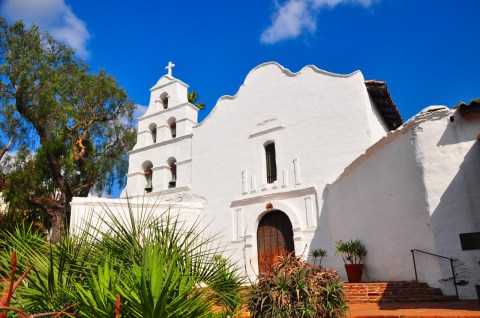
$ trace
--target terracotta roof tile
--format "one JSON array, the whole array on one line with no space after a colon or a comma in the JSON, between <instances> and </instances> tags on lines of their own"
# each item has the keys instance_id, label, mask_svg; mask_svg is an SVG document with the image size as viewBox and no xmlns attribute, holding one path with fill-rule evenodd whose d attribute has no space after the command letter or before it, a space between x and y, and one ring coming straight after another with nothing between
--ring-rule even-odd
<instances>
[{"instance_id":1,"label":"terracotta roof tile","mask_svg":"<svg viewBox=\"0 0 480 318\"><path fill-rule=\"evenodd\" d=\"M458 105L458 109L461 115L463 115L463 114L475 111L480 111L480 102L473 100L475 101L472 101L468 104L463 103L463 102Z\"/></svg>"},{"instance_id":2,"label":"terracotta roof tile","mask_svg":"<svg viewBox=\"0 0 480 318\"><path fill-rule=\"evenodd\" d=\"M403 120L395 104L392 99L385 82L374 80L364 81L368 92L371 98L374 102L380 114L386 123L390 130L394 130L403 124Z\"/></svg>"}]
</instances>

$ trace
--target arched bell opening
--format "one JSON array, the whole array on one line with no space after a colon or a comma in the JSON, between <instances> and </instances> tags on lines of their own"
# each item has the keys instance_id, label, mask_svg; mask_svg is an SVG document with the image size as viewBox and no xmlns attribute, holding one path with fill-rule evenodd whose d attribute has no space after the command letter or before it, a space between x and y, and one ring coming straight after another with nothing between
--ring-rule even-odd
<instances>
[{"instance_id":1,"label":"arched bell opening","mask_svg":"<svg viewBox=\"0 0 480 318\"><path fill-rule=\"evenodd\" d=\"M176 118L172 117L167 122L167 123L170 128L171 136L172 138L176 138L177 133L176 132Z\"/></svg>"},{"instance_id":2,"label":"arched bell opening","mask_svg":"<svg viewBox=\"0 0 480 318\"><path fill-rule=\"evenodd\" d=\"M176 159L174 158L169 158L171 159L167 160L167 163L170 169L171 175L171 176L170 180L168 184L168 188L176 188L177 178L177 172Z\"/></svg>"},{"instance_id":3,"label":"arched bell opening","mask_svg":"<svg viewBox=\"0 0 480 318\"><path fill-rule=\"evenodd\" d=\"M159 99L160 99L161 104L162 102L163 109L167 109L168 107L168 94L165 92L161 94Z\"/></svg>"},{"instance_id":4,"label":"arched bell opening","mask_svg":"<svg viewBox=\"0 0 480 318\"><path fill-rule=\"evenodd\" d=\"M152 142L155 144L157 141L157 125L154 123L153 123L149 125L149 130L151 134L152 138Z\"/></svg>"},{"instance_id":5,"label":"arched bell opening","mask_svg":"<svg viewBox=\"0 0 480 318\"><path fill-rule=\"evenodd\" d=\"M153 164L152 165L151 161L145 161L142 165L142 170L143 170L146 181L146 184L144 190L147 192L151 192L153 189L153 184L152 180L153 176L153 170L152 172Z\"/></svg>"}]
</instances>

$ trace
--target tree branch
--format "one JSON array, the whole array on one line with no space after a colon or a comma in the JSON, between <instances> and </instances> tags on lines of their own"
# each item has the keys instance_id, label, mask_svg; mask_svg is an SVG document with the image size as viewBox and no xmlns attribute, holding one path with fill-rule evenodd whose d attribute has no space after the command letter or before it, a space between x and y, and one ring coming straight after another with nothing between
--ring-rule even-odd
<instances>
[{"instance_id":1,"label":"tree branch","mask_svg":"<svg viewBox=\"0 0 480 318\"><path fill-rule=\"evenodd\" d=\"M64 209L64 207L59 200L51 199L52 198L36 197L30 197L26 199L28 203L33 205L45 211L48 215L53 216L53 211L61 209Z\"/></svg>"},{"instance_id":2,"label":"tree branch","mask_svg":"<svg viewBox=\"0 0 480 318\"><path fill-rule=\"evenodd\" d=\"M5 147L4 148L0 150L0 160L2 159L5 154L10 148L15 138L16 137L12 137Z\"/></svg>"},{"instance_id":3,"label":"tree branch","mask_svg":"<svg viewBox=\"0 0 480 318\"><path fill-rule=\"evenodd\" d=\"M93 187L95 180L94 178L87 178L89 179L80 186L73 189L73 193L79 196L80 197L86 197L88 194L91 188Z\"/></svg>"}]
</instances>

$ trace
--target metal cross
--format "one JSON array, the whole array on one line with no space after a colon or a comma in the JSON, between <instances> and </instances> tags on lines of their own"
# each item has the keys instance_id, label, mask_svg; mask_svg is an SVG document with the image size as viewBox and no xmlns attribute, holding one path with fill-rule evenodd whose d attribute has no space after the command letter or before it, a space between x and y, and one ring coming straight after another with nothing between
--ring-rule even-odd
<instances>
[{"instance_id":1,"label":"metal cross","mask_svg":"<svg viewBox=\"0 0 480 318\"><path fill-rule=\"evenodd\" d=\"M172 70L174 66L175 68L175 64L173 64L170 60L168 64L168 65L165 69L169 70L168 71L168 75L171 76L172 76Z\"/></svg>"}]
</instances>

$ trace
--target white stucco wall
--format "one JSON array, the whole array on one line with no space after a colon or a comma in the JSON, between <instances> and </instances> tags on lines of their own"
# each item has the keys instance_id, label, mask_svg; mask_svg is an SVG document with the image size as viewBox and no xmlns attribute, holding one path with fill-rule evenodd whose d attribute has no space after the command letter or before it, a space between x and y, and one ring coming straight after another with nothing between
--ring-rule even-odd
<instances>
[{"instance_id":1,"label":"white stucco wall","mask_svg":"<svg viewBox=\"0 0 480 318\"><path fill-rule=\"evenodd\" d=\"M462 116L457 112L445 109L435 112L435 117L419 125L416 134L416 143L419 164L423 167L424 180L427 191L426 203L429 209L430 223L434 235L435 251L439 254L458 259L454 264L457 274L457 279L469 283L465 286L459 286L459 292L464 296L476 297L472 286L480 283L480 251L462 251L459 236L462 233L480 232L480 143L477 138L480 128L480 114L472 113ZM443 266L443 276L447 276L450 271L449 266ZM452 123L450 116L455 116Z\"/></svg>"},{"instance_id":2,"label":"white stucco wall","mask_svg":"<svg viewBox=\"0 0 480 318\"><path fill-rule=\"evenodd\" d=\"M369 128L368 132L373 142L375 142L384 136L390 131L387 125L383 120L380 114L376 105L370 97L371 96L366 96L368 100L366 109L366 113L368 120Z\"/></svg>"},{"instance_id":3,"label":"white stucco wall","mask_svg":"<svg viewBox=\"0 0 480 318\"><path fill-rule=\"evenodd\" d=\"M429 250L433 244L431 231L426 224L428 220L428 214L425 204L425 191L422 180L421 171L416 165L415 150L411 142L411 136L407 128L406 131L396 132L374 146L348 168L339 180L328 186L325 192L325 201L320 218L320 223L315 239L315 245L323 246L326 242L330 257L325 263L341 270L341 274L345 277L341 258L335 255L335 242L341 240L360 239L368 248L368 255L365 260L366 270L366 279L381 280L411 280L415 278L410 250L415 248Z\"/></svg>"},{"instance_id":4,"label":"white stucco wall","mask_svg":"<svg viewBox=\"0 0 480 318\"><path fill-rule=\"evenodd\" d=\"M229 233L224 241L242 253L235 254L243 268L247 262L247 270L253 279L257 266L256 234L258 223L264 212L266 203L271 202L275 209L279 209L288 214L293 224L295 245L298 255L307 250L317 223L321 197L325 184L334 180L348 164L384 134L382 123L372 124L377 118L367 92L362 74L358 72L348 75L338 75L325 72L311 66L304 67L299 73L293 73L274 63L266 63L252 70L236 95L221 98L208 118L194 129L192 191L206 198L209 204L205 212L207 222L211 223L213 231ZM267 184L264 144L275 141L277 170L277 181L273 184Z\"/></svg>"},{"instance_id":5,"label":"white stucco wall","mask_svg":"<svg viewBox=\"0 0 480 318\"><path fill-rule=\"evenodd\" d=\"M333 242L358 238L364 242L369 252L365 260L366 268L366 279L377 280L411 280L415 278L410 250L417 249L457 259L454 263L458 280L469 281L467 286L458 286L460 298L475 298L474 284L478 284L480 273L479 263L480 251L462 251L458 234L480 231L479 220L480 156L479 143L476 139L480 125L479 118L463 118L446 108L433 107L428 109L376 144L349 166L339 179L327 188L319 225L313 244L321 247L326 241L330 256L335 252ZM416 253L417 267L419 280L440 288L447 294L454 294L450 262L446 260L423 254ZM338 268L343 268L339 257L327 260L326 264ZM449 122L452 115L456 116L454 122Z\"/></svg>"}]
</instances>

